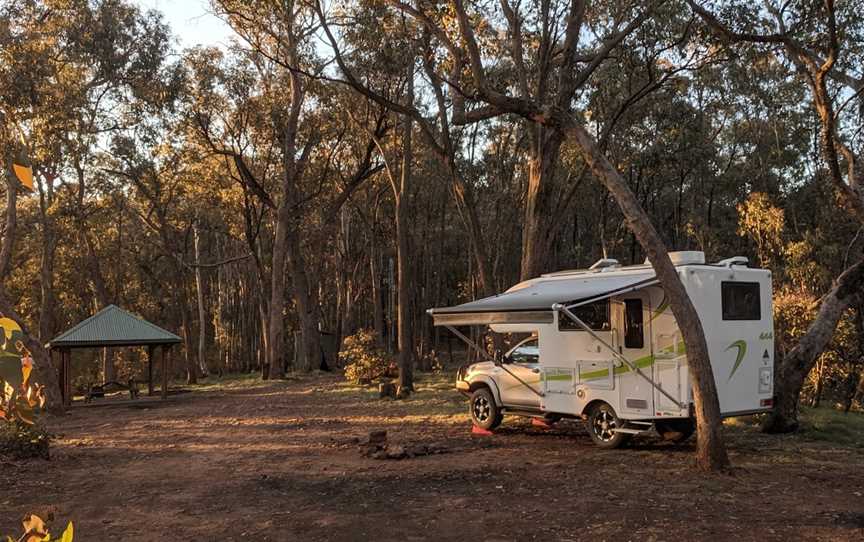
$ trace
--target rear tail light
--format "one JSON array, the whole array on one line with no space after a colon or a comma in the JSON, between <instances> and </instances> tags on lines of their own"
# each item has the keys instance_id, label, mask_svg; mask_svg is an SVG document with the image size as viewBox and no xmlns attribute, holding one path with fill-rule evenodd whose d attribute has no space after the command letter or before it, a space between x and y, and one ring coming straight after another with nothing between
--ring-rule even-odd
<instances>
[{"instance_id":1,"label":"rear tail light","mask_svg":"<svg viewBox=\"0 0 864 542\"><path fill-rule=\"evenodd\" d=\"M760 406L763 407L773 407L773 398L768 398L770 399L762 399L760 402Z\"/></svg>"}]
</instances>

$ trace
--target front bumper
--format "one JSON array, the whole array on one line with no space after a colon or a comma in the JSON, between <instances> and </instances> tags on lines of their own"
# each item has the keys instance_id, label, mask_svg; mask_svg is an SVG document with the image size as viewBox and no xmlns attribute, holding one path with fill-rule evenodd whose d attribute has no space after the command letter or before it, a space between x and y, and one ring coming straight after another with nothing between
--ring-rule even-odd
<instances>
[{"instance_id":1,"label":"front bumper","mask_svg":"<svg viewBox=\"0 0 864 542\"><path fill-rule=\"evenodd\" d=\"M464 392L468 392L470 389L470 385L467 381L461 380L457 380L456 382L456 386L457 390Z\"/></svg>"}]
</instances>

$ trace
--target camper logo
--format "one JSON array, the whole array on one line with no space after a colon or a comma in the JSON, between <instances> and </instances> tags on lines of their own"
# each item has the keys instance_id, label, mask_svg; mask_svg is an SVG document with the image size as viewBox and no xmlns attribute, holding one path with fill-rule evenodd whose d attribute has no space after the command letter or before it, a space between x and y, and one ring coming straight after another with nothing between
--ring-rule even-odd
<instances>
[{"instance_id":1,"label":"camper logo","mask_svg":"<svg viewBox=\"0 0 864 542\"><path fill-rule=\"evenodd\" d=\"M737 340L728 346L725 350L728 351L734 348L737 348L737 353L736 358L731 371L727 380L727 381L731 380L731 379L739 367L745 356L747 351L747 345L746 341L742 340Z\"/></svg>"}]
</instances>

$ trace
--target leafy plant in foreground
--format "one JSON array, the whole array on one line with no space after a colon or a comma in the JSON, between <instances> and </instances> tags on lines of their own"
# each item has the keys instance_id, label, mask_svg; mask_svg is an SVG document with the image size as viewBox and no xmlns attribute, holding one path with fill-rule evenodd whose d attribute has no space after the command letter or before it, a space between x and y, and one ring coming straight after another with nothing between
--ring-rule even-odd
<instances>
[{"instance_id":1,"label":"leafy plant in foreground","mask_svg":"<svg viewBox=\"0 0 864 542\"><path fill-rule=\"evenodd\" d=\"M72 522L68 523L66 528L59 539L53 539L49 533L45 522L38 516L34 514L28 514L22 522L24 532L19 538L15 539L10 536L6 536L4 542L35 542L48 542L54 540L60 542L72 542L74 537L74 527Z\"/></svg>"}]
</instances>

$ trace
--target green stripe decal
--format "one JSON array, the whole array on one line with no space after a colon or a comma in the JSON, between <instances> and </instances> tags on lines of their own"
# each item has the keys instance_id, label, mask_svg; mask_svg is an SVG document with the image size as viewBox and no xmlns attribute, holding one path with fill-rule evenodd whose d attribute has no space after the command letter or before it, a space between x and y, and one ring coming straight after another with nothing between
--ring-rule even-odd
<instances>
[{"instance_id":1,"label":"green stripe decal","mask_svg":"<svg viewBox=\"0 0 864 542\"><path fill-rule=\"evenodd\" d=\"M603 378L607 378L609 375L609 369L602 369L580 374L583 381ZM655 357L652 355L648 355L633 361L631 363L640 369L651 367L655 361ZM626 365L624 365L614 368L614 374L619 375L624 374L630 371L630 367Z\"/></svg>"},{"instance_id":2,"label":"green stripe decal","mask_svg":"<svg viewBox=\"0 0 864 542\"><path fill-rule=\"evenodd\" d=\"M730 351L733 347L737 348L737 355L732 369L727 380L729 382L739 367L745 356L747 351L747 345L746 341L742 340L737 340L728 346L724 351Z\"/></svg>"}]
</instances>

